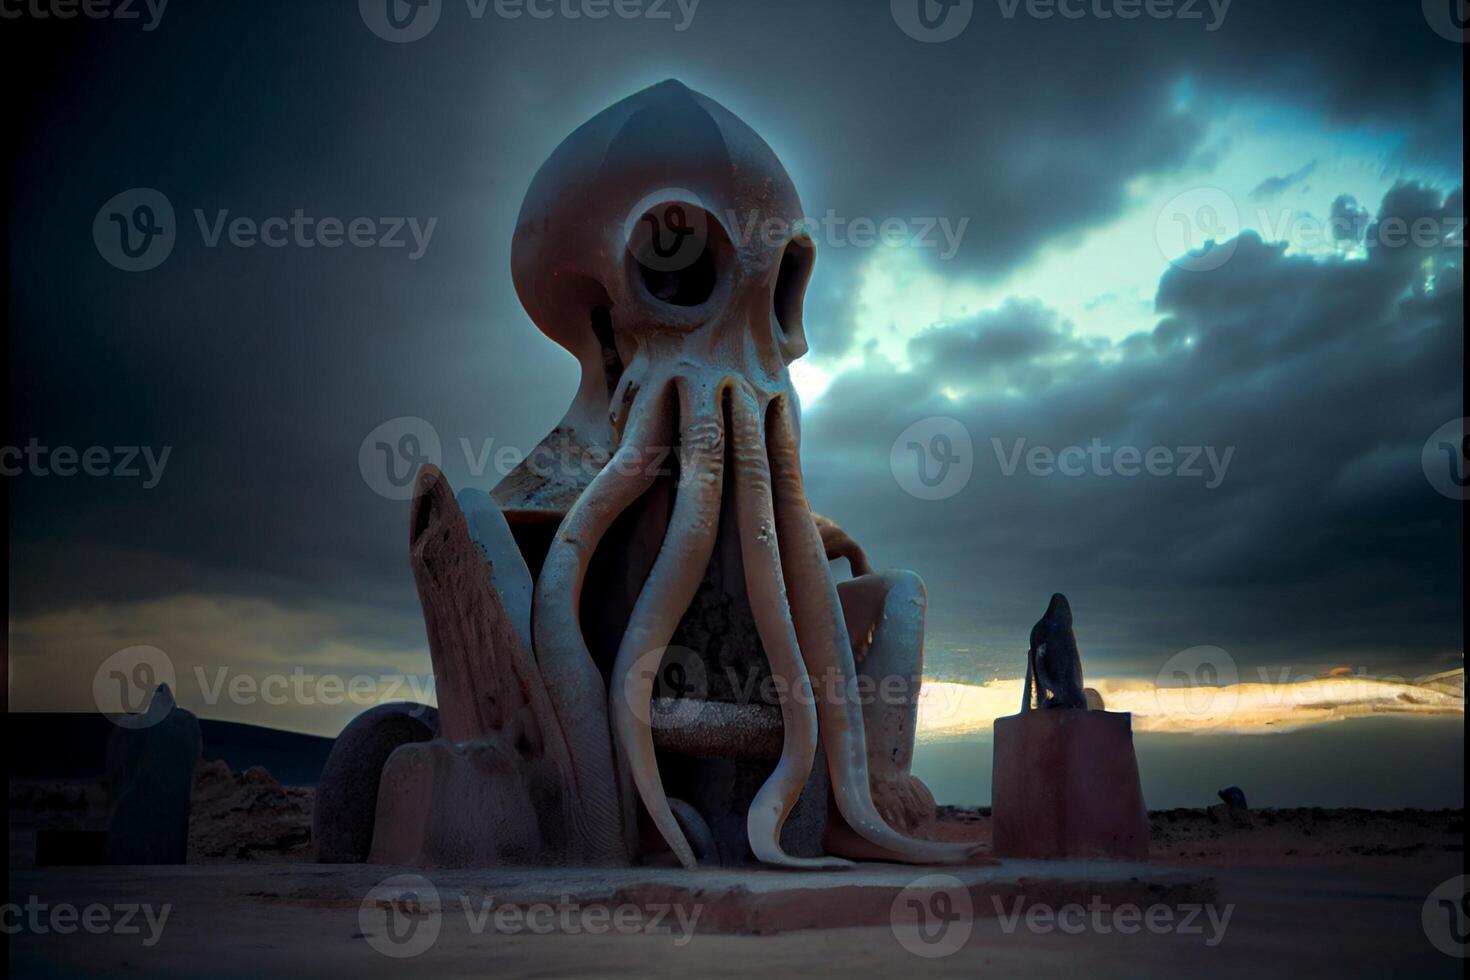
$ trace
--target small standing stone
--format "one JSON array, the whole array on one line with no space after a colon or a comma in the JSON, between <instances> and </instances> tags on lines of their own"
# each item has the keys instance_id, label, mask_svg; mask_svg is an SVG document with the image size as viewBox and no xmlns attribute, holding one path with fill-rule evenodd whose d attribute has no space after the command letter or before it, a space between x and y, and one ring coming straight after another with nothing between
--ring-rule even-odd
<instances>
[{"instance_id":1,"label":"small standing stone","mask_svg":"<svg viewBox=\"0 0 1470 980\"><path fill-rule=\"evenodd\" d=\"M1243 790L1236 785L1218 791L1218 795L1223 802L1223 806L1210 807L1213 814L1237 828L1243 829L1253 826L1253 820Z\"/></svg>"},{"instance_id":2,"label":"small standing stone","mask_svg":"<svg viewBox=\"0 0 1470 980\"><path fill-rule=\"evenodd\" d=\"M191 797L195 769L201 757L202 743L198 721L192 713L177 706L166 684L156 690L146 714L152 717L144 727L114 730L108 745L108 775L116 801L106 843L109 864L134 865L186 864Z\"/></svg>"}]
</instances>

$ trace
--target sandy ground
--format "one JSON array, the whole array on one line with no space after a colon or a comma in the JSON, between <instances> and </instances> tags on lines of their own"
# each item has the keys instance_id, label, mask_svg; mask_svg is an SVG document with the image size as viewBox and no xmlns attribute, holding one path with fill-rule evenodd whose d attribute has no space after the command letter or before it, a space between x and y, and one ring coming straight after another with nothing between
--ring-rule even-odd
<instances>
[{"instance_id":1,"label":"sandy ground","mask_svg":"<svg viewBox=\"0 0 1470 980\"><path fill-rule=\"evenodd\" d=\"M633 886L592 875L574 882L538 871L450 872L382 885L404 869L309 865L310 790L278 786L265 772L232 773L217 766L199 771L188 868L27 868L30 826L96 826L99 797L94 787L12 785L11 904L5 919L13 975L240 976L482 976L787 976L811 973L865 976L1293 977L1460 977L1463 965L1430 942L1437 913L1429 893L1463 871L1463 811L1266 810L1239 827L1221 809L1155 811L1151 865L1005 862L998 868L961 872L959 893L943 880L914 884L927 871L870 865L837 877L762 872L618 872L653 878ZM945 810L943 837L988 839L989 817L983 809ZM757 936L729 933L765 930L762 914L845 925ZM57 929L89 915L116 923L131 907L133 929ZM626 907L633 909L620 929L581 917ZM538 907L555 920L500 919L501 913ZM907 904L935 915L922 942ZM407 923L410 942L384 944L390 925ZM433 920L438 931L420 951L418 924ZM441 900L432 917L424 907L426 888ZM652 928L657 907L664 908L663 926ZM704 920L683 927L696 908Z\"/></svg>"},{"instance_id":2,"label":"sandy ground","mask_svg":"<svg viewBox=\"0 0 1470 980\"><path fill-rule=\"evenodd\" d=\"M334 869L265 867L200 868L159 877L136 869L39 869L16 874L10 899L119 909L132 902L171 905L155 943L143 916L136 916L139 932L61 935L24 930L10 938L10 968L16 977L73 974L131 976L401 976L710 977L765 975L1029 977L1033 976L1245 978L1460 977L1464 965L1433 947L1420 921L1426 895L1459 865L1422 857L1359 857L1347 866L1212 868L1215 895L1211 912L1186 925L1186 906L1171 907L1177 928L1122 934L1123 918L1090 919L1077 910L1082 930L1070 935L1054 925L1011 923L980 905L972 918L958 920L941 946L916 954L911 937L894 924L795 932L768 936L625 932L533 935L523 926L476 919L446 903L433 944L410 959L384 955L380 936L359 917L370 880Z\"/></svg>"}]
</instances>

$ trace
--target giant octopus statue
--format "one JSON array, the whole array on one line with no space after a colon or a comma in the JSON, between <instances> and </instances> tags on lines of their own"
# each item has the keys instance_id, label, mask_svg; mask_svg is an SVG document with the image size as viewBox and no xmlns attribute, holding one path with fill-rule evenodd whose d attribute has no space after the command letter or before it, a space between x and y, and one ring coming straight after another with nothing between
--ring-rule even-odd
<instances>
[{"instance_id":1,"label":"giant octopus statue","mask_svg":"<svg viewBox=\"0 0 1470 980\"><path fill-rule=\"evenodd\" d=\"M909 771L922 666L925 592L916 574L873 571L861 549L834 524L812 513L802 486L798 401L787 368L807 350L801 311L815 255L796 190L771 148L728 109L669 80L609 107L566 139L535 176L515 227L512 263L517 294L537 327L581 362L581 386L560 425L488 495L466 489L455 498L437 468L420 471L411 516L411 553L433 660L439 709L387 704L360 715L337 741L320 781L314 825L319 860L446 866L657 863L670 852L682 865L761 863L794 868L832 868L863 859L929 864L986 862L972 845L931 841L934 798ZM853 577L837 582L830 561L845 557ZM764 231L791 229L783 241Z\"/></svg>"}]
</instances>

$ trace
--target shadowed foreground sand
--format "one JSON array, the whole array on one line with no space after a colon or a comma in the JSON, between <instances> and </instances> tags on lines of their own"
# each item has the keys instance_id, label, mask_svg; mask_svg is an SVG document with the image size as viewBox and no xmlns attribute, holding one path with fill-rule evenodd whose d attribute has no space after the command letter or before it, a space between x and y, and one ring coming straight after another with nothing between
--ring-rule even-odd
<instances>
[{"instance_id":1,"label":"shadowed foreground sand","mask_svg":"<svg viewBox=\"0 0 1470 980\"><path fill-rule=\"evenodd\" d=\"M18 872L11 881L12 902L32 894L49 903L171 903L173 907L155 944L146 948L147 926L138 935L22 933L11 937L11 971L16 976L55 975L58 971L131 976L511 976L731 977L744 975L931 976L1024 977L1040 975L1133 978L1156 976L1223 977L1459 977L1463 964L1432 947L1420 920L1426 895L1459 867L1459 858L1360 857L1338 866L1212 869L1214 918L1202 913L1185 929L1189 895L1164 892L1160 898L1176 902L1173 932L1152 932L1129 919L1137 934L1121 935L1122 918L1091 919L1080 903L1069 935L1053 924L1029 928L1024 920L1010 924L982 901L974 919L955 920L933 959L910 952L900 926L880 925L756 936L685 933L671 916L667 931L587 934L575 919L567 920L578 934L529 935L525 921L465 914L458 900L469 896L469 909L485 909L487 877L461 873L430 875L445 901L433 943L411 959L384 955L382 932L364 930L360 901L376 879L377 869L238 865L193 869L41 869Z\"/></svg>"},{"instance_id":2,"label":"shadowed foreground sand","mask_svg":"<svg viewBox=\"0 0 1470 980\"><path fill-rule=\"evenodd\" d=\"M749 975L940 976L1231 977L1459 977L1462 963L1436 948L1425 929L1426 901L1437 886L1463 872L1463 811L1257 810L1242 827L1220 808L1155 811L1151 815L1152 863L1003 862L999 867L949 871L876 865L816 876L770 871L436 871L310 864L310 789L282 787L261 769L237 774L218 763L200 767L188 866L149 868L29 868L36 824L83 827L95 822L96 786L11 784L11 881L5 920L13 975L222 976L556 976L716 977ZM988 841L990 817L984 809L945 808L936 836ZM129 914L128 928L82 929L88 915L116 926Z\"/></svg>"}]
</instances>

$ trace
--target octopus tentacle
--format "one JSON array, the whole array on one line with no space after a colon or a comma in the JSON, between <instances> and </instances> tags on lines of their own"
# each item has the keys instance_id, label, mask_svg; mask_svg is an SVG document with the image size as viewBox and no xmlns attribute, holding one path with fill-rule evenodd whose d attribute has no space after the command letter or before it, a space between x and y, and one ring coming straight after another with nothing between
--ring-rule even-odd
<instances>
[{"instance_id":1,"label":"octopus tentacle","mask_svg":"<svg viewBox=\"0 0 1470 980\"><path fill-rule=\"evenodd\" d=\"M681 799L671 798L669 802L671 810L688 838L697 859L713 864L719 864L719 851L715 838L703 816L696 808Z\"/></svg>"},{"instance_id":2,"label":"octopus tentacle","mask_svg":"<svg viewBox=\"0 0 1470 980\"><path fill-rule=\"evenodd\" d=\"M671 423L662 385L655 390L643 389L618 452L583 493L563 521L548 552L536 586L533 631L538 664L570 754L577 804L574 808L586 859L598 862L627 863L628 847L624 824L631 816L620 813L609 735L606 692L600 671L587 648L579 617L582 588L593 553L610 526L652 483L656 475L648 463L648 449L667 443Z\"/></svg>"},{"instance_id":3,"label":"octopus tentacle","mask_svg":"<svg viewBox=\"0 0 1470 980\"><path fill-rule=\"evenodd\" d=\"M669 805L658 770L649 715L658 660L692 601L713 554L719 522L724 471L724 434L719 399L726 382L711 387L679 377L681 481L665 539L634 609L617 655L610 686L610 714L620 773L630 775L649 815L677 858L687 868L696 867L697 861Z\"/></svg>"},{"instance_id":4,"label":"octopus tentacle","mask_svg":"<svg viewBox=\"0 0 1470 980\"><path fill-rule=\"evenodd\" d=\"M760 640L770 666L772 677L787 693L780 699L784 738L779 762L751 802L747 817L747 836L754 856L763 863L794 868L819 869L851 866L849 861L836 857L802 858L788 855L780 845L780 834L812 771L817 745L818 717L809 695L809 679L789 614L774 515L770 469L762 433L759 409L748 392L737 388L730 399L730 431L740 546L747 593Z\"/></svg>"},{"instance_id":5,"label":"octopus tentacle","mask_svg":"<svg viewBox=\"0 0 1470 980\"><path fill-rule=\"evenodd\" d=\"M781 556L789 591L792 617L809 672L822 681L841 685L836 695L819 691L816 699L820 733L827 755L834 798L844 820L859 837L899 860L915 863L961 863L971 858L975 847L918 840L898 833L883 820L872 800L867 761L866 737L860 707L849 702L847 693L855 691L856 670L840 602L827 565L823 544L804 493L799 461L798 441L788 397L781 397L771 406L767 440L774 483L777 532L783 546Z\"/></svg>"}]
</instances>

